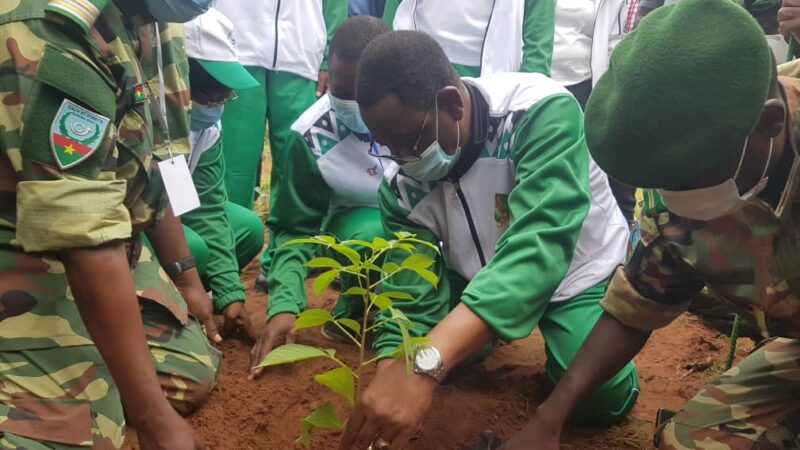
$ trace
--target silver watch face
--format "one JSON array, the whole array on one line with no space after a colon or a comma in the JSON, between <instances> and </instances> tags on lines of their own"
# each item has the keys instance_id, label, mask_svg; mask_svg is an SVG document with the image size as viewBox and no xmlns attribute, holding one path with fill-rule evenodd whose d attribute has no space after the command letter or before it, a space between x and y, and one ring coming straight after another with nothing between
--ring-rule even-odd
<instances>
[{"instance_id":1,"label":"silver watch face","mask_svg":"<svg viewBox=\"0 0 800 450\"><path fill-rule=\"evenodd\" d=\"M439 369L441 365L441 360L438 351L432 348L422 348L417 353L415 359L415 365L418 370L424 372L431 372Z\"/></svg>"}]
</instances>

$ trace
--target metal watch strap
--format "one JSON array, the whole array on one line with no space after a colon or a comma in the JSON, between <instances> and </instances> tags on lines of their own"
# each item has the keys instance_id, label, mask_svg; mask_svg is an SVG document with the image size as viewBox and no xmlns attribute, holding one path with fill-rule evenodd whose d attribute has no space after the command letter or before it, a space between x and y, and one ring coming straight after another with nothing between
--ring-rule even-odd
<instances>
[{"instance_id":1,"label":"metal watch strap","mask_svg":"<svg viewBox=\"0 0 800 450\"><path fill-rule=\"evenodd\" d=\"M415 356L414 369L415 373L428 376L434 379L438 383L442 382L446 375L446 371L443 363L441 359L441 355L437 348L433 346L422 346L417 349ZM433 350L436 356L439 360L438 363L438 367L432 368L434 369L425 370L417 366L417 356L421 350Z\"/></svg>"},{"instance_id":2,"label":"metal watch strap","mask_svg":"<svg viewBox=\"0 0 800 450\"><path fill-rule=\"evenodd\" d=\"M178 276L184 272L197 266L194 256L190 256L184 259L168 264L162 266L170 278L174 278Z\"/></svg>"}]
</instances>

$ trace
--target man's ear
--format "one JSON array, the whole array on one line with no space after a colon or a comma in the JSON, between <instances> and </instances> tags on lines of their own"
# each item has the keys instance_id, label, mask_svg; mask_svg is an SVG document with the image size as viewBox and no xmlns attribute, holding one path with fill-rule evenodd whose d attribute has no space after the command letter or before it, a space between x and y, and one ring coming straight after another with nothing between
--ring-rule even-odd
<instances>
[{"instance_id":1,"label":"man's ear","mask_svg":"<svg viewBox=\"0 0 800 450\"><path fill-rule=\"evenodd\" d=\"M755 128L755 133L771 138L777 137L784 131L786 116L788 114L786 106L782 100L778 98L771 98L766 101L760 118Z\"/></svg>"},{"instance_id":2,"label":"man's ear","mask_svg":"<svg viewBox=\"0 0 800 450\"><path fill-rule=\"evenodd\" d=\"M457 86L448 86L437 90L438 110L447 112L456 122L462 119L464 114L464 100Z\"/></svg>"}]
</instances>

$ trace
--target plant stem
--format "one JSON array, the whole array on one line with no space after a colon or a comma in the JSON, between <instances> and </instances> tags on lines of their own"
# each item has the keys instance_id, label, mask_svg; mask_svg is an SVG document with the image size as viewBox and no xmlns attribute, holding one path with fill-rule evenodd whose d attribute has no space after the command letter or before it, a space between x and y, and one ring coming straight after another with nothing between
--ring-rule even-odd
<instances>
[{"instance_id":1,"label":"plant stem","mask_svg":"<svg viewBox=\"0 0 800 450\"><path fill-rule=\"evenodd\" d=\"M362 344L351 335L349 331L335 320L333 322L342 332L346 334L349 339L358 347L362 347Z\"/></svg>"}]
</instances>

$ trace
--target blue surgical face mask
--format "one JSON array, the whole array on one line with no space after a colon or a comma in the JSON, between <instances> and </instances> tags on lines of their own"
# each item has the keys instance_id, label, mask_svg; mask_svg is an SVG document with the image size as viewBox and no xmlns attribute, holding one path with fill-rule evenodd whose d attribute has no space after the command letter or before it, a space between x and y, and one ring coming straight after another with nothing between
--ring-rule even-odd
<instances>
[{"instance_id":1,"label":"blue surgical face mask","mask_svg":"<svg viewBox=\"0 0 800 450\"><path fill-rule=\"evenodd\" d=\"M403 172L415 179L421 181L436 181L445 177L459 160L461 148L460 145L460 128L456 120L457 136L457 147L455 151L452 155L446 153L438 141L438 100L435 104L436 127L436 138L424 152L420 155L420 159L416 161L406 163L401 165Z\"/></svg>"},{"instance_id":2,"label":"blue surgical face mask","mask_svg":"<svg viewBox=\"0 0 800 450\"><path fill-rule=\"evenodd\" d=\"M217 124L220 120L224 110L224 105L208 106L193 102L190 116L191 122L191 131L200 131L211 127Z\"/></svg>"},{"instance_id":3,"label":"blue surgical face mask","mask_svg":"<svg viewBox=\"0 0 800 450\"><path fill-rule=\"evenodd\" d=\"M151 15L156 19L160 21L167 22L182 23L187 22L202 14L208 10L212 1L210 0L145 0L145 3Z\"/></svg>"},{"instance_id":4,"label":"blue surgical face mask","mask_svg":"<svg viewBox=\"0 0 800 450\"><path fill-rule=\"evenodd\" d=\"M334 111L335 111L337 120L341 122L349 129L354 132L362 134L368 134L369 130L362 119L357 102L353 100L343 100L329 93L330 102Z\"/></svg>"}]
</instances>

